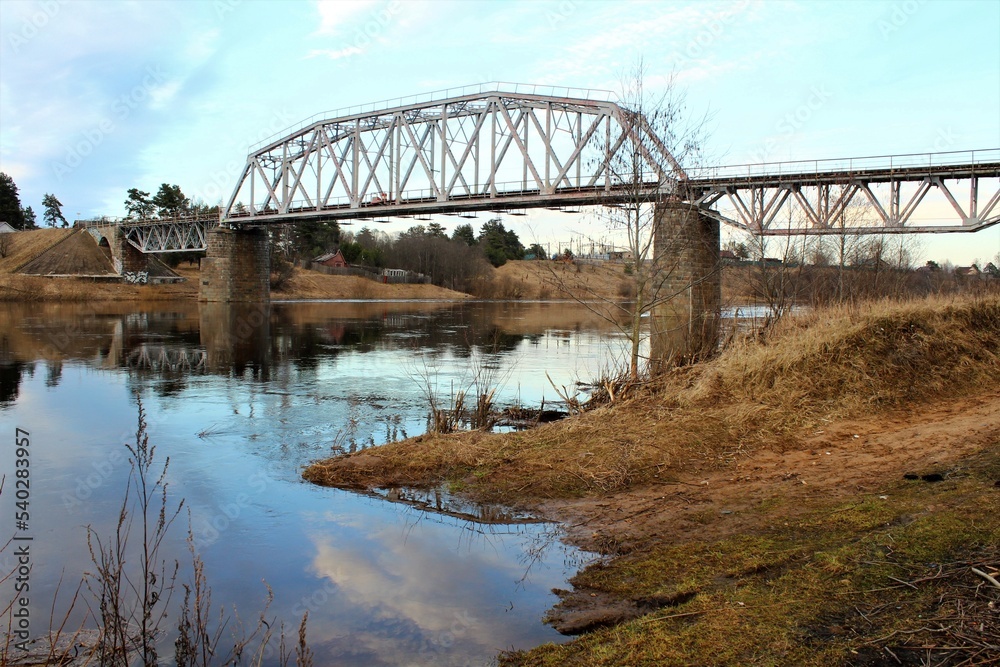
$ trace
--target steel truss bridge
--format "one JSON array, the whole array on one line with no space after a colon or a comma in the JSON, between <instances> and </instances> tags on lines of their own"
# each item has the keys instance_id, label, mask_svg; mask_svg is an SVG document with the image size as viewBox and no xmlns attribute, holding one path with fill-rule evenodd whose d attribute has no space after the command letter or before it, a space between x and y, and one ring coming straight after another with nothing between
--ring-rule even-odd
<instances>
[{"instance_id":1,"label":"steel truss bridge","mask_svg":"<svg viewBox=\"0 0 1000 667\"><path fill-rule=\"evenodd\" d=\"M99 243L102 237L110 240L119 229L126 241L143 253L180 252L207 249L207 232L221 223L217 216L178 216L180 217L150 219L146 220L123 218L104 218L84 223L90 233Z\"/></svg>"},{"instance_id":2,"label":"steel truss bridge","mask_svg":"<svg viewBox=\"0 0 1000 667\"><path fill-rule=\"evenodd\" d=\"M756 234L971 232L1000 223L1000 149L831 160L772 163L685 170L645 116L618 103L611 92L492 83L367 105L318 115L253 147L219 220L175 219L118 222L129 243L146 253L205 249L206 230L216 223L236 227L292 223L304 219L388 221L390 217L429 220L434 213L474 217L477 211L521 213L528 208L568 209L593 205L618 206L666 199L694 203L719 220Z\"/></svg>"}]
</instances>

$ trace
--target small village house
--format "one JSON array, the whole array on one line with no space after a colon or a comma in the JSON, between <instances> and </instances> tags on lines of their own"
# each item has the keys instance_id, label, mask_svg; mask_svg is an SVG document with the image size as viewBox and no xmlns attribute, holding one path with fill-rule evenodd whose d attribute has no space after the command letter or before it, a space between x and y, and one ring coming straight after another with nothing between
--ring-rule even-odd
<instances>
[{"instance_id":1,"label":"small village house","mask_svg":"<svg viewBox=\"0 0 1000 667\"><path fill-rule=\"evenodd\" d=\"M348 266L348 264L339 248L336 252L324 254L312 260L316 263L333 268L344 268Z\"/></svg>"}]
</instances>

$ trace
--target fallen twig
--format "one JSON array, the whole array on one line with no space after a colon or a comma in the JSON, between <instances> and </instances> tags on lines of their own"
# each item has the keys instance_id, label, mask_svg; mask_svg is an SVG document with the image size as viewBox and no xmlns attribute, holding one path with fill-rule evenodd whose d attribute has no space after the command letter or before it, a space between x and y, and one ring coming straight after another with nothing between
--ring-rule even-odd
<instances>
[{"instance_id":1,"label":"fallen twig","mask_svg":"<svg viewBox=\"0 0 1000 667\"><path fill-rule=\"evenodd\" d=\"M997 579L983 571L980 570L974 567L971 567L971 571L975 574L985 579L996 588L1000 588L1000 583Z\"/></svg>"}]
</instances>

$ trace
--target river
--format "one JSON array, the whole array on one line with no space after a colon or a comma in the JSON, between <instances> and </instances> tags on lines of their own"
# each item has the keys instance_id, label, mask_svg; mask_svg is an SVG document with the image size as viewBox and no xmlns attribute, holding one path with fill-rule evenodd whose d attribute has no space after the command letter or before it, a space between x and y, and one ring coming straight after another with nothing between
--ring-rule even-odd
<instances>
[{"instance_id":1,"label":"river","mask_svg":"<svg viewBox=\"0 0 1000 667\"><path fill-rule=\"evenodd\" d=\"M300 479L303 466L334 451L357 450L426 431L430 393L444 403L478 376L499 387L497 403L539 407L559 399L546 374L561 388L595 376L621 353L624 342L614 329L583 307L566 303L308 302L239 309L185 302L153 304L0 304L0 419L7 442L0 458L8 485L0 502L2 536L31 536L30 609L32 635L46 632L57 587L56 615L59 619L84 572L93 569L87 549L87 525L103 536L112 533L130 469L124 444L135 440L138 400L146 412L150 440L160 464L168 457L168 504L185 503L163 549L164 558L182 562L173 604L180 600L180 583L191 578L186 541L188 522L212 592L213 606L236 607L250 626L273 590L268 616L283 621L292 636L303 613L309 611L308 637L318 665L487 665L500 650L565 640L541 622L554 594L591 557L559 542L559 527L494 509L451 504L439 493L390 492L378 497L313 486ZM30 434L30 525L14 526L14 433L19 427ZM168 617L162 655L170 655L175 612ZM16 566L10 547L0 557L4 573ZM77 603L69 625L82 623L84 604ZM3 585L0 602L12 599L11 580ZM407 498L447 512L424 511Z\"/></svg>"}]
</instances>

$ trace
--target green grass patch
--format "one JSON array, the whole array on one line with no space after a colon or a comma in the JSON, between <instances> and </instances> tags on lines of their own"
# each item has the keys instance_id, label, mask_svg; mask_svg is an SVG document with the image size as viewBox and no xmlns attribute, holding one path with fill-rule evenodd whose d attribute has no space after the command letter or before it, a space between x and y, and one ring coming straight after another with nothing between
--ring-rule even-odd
<instances>
[{"instance_id":1,"label":"green grass patch","mask_svg":"<svg viewBox=\"0 0 1000 667\"><path fill-rule=\"evenodd\" d=\"M570 642L501 656L504 666L798 665L802 666L920 664L915 646L936 646L937 664L957 664L989 646L990 617L1000 625L998 615L974 617L973 609L1000 606L1000 592L972 572L972 567L1000 569L1000 442L968 460L942 482L898 480L880 495L866 495L838 504L815 503L785 525L781 502L765 509L776 516L772 528L755 535L739 535L710 542L655 546L582 571L573 584L637 601L661 603L658 609L630 622L590 633ZM966 653L954 650L964 640Z\"/></svg>"}]
</instances>

